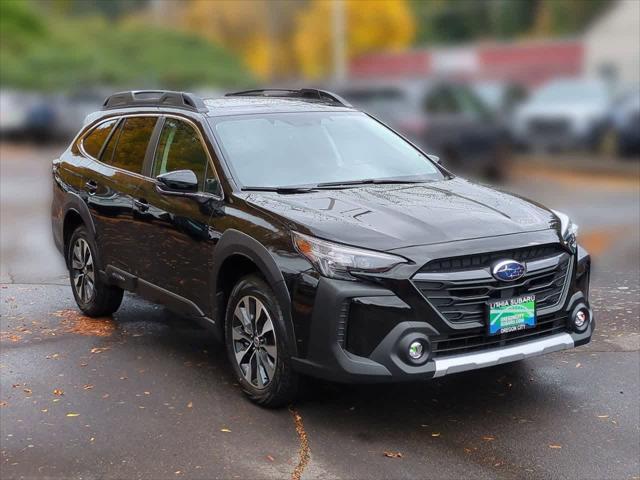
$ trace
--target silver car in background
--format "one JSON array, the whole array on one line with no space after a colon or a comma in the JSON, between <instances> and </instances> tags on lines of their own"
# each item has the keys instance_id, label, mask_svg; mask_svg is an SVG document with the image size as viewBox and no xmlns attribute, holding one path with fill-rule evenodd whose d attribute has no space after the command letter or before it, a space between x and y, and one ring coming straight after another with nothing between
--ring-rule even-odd
<instances>
[{"instance_id":1,"label":"silver car in background","mask_svg":"<svg viewBox=\"0 0 640 480\"><path fill-rule=\"evenodd\" d=\"M528 149L543 150L591 149L597 148L605 129L608 113L613 99L608 85L602 81L578 78L555 80L543 85L524 103L515 110L511 124L511 135L517 145Z\"/></svg>"}]
</instances>

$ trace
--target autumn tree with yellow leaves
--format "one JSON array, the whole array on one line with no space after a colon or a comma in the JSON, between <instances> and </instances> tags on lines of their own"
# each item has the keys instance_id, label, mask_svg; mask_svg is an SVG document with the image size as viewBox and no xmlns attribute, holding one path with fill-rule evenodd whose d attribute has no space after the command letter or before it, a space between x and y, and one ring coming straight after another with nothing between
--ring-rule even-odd
<instances>
[{"instance_id":1,"label":"autumn tree with yellow leaves","mask_svg":"<svg viewBox=\"0 0 640 480\"><path fill-rule=\"evenodd\" d=\"M341 0L344 2L346 31L346 47L347 59L372 51L391 50L400 50L410 45L415 34L415 27L411 11L404 0ZM316 78L328 76L332 71L332 0L313 0L299 15L293 43L301 72L307 77Z\"/></svg>"},{"instance_id":2,"label":"autumn tree with yellow leaves","mask_svg":"<svg viewBox=\"0 0 640 480\"><path fill-rule=\"evenodd\" d=\"M346 31L345 43L347 58L371 51L402 49L411 44L415 33L415 25L406 0L189 0L180 19L184 28L204 36L237 53L257 77L268 79L296 76L311 78L325 77L332 73L332 10L334 1L343 2Z\"/></svg>"}]
</instances>

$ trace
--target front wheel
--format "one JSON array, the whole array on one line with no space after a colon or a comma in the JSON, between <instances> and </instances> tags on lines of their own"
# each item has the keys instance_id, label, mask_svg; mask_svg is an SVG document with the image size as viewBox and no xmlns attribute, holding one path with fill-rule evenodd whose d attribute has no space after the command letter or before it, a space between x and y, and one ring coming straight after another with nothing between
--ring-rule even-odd
<instances>
[{"instance_id":1,"label":"front wheel","mask_svg":"<svg viewBox=\"0 0 640 480\"><path fill-rule=\"evenodd\" d=\"M271 288L260 276L250 275L240 280L232 290L227 306L225 325L226 348L232 367L245 394L253 401L262 406L274 408L289 404L296 396L298 384L298 376L291 367L291 355L287 344L284 317L282 310Z\"/></svg>"},{"instance_id":2,"label":"front wheel","mask_svg":"<svg viewBox=\"0 0 640 480\"><path fill-rule=\"evenodd\" d=\"M123 289L105 284L99 276L96 261L96 247L85 227L81 226L74 231L70 239L67 251L67 262L72 289L77 305L84 314L91 317L97 317L110 315L118 309L123 297Z\"/></svg>"}]
</instances>

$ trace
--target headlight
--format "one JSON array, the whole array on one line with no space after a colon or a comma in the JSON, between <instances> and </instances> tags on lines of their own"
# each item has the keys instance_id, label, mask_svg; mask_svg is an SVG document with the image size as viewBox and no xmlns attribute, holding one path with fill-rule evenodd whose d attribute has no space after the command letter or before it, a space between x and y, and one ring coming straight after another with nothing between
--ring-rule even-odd
<instances>
[{"instance_id":1,"label":"headlight","mask_svg":"<svg viewBox=\"0 0 640 480\"><path fill-rule=\"evenodd\" d=\"M575 250L577 243L577 236L579 228L577 224L573 223L571 219L565 214L555 210L551 211L557 216L560 221L560 229L562 237L565 242L571 249Z\"/></svg>"},{"instance_id":2,"label":"headlight","mask_svg":"<svg viewBox=\"0 0 640 480\"><path fill-rule=\"evenodd\" d=\"M293 240L296 250L307 258L321 274L327 277L346 280L355 280L350 272L374 273L385 272L402 263L407 263L406 259L398 256L340 245L295 232L292 232Z\"/></svg>"}]
</instances>

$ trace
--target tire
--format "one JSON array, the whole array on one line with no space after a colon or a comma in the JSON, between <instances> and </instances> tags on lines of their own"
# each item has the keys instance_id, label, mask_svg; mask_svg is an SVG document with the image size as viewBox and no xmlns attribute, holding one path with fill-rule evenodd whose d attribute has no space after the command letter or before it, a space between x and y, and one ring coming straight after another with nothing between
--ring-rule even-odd
<instances>
[{"instance_id":1,"label":"tire","mask_svg":"<svg viewBox=\"0 0 640 480\"><path fill-rule=\"evenodd\" d=\"M72 234L67 247L67 264L72 289L75 300L80 310L86 315L92 317L108 316L117 311L122 301L124 291L118 287L105 284L98 273L96 258L97 249L93 240L84 226L80 226Z\"/></svg>"},{"instance_id":2,"label":"tire","mask_svg":"<svg viewBox=\"0 0 640 480\"><path fill-rule=\"evenodd\" d=\"M229 360L240 385L245 393L253 402L264 407L277 408L290 404L296 398L300 376L291 367L291 351L288 345L283 311L269 285L259 275L249 275L241 279L234 287L228 300L225 319L225 342Z\"/></svg>"}]
</instances>

